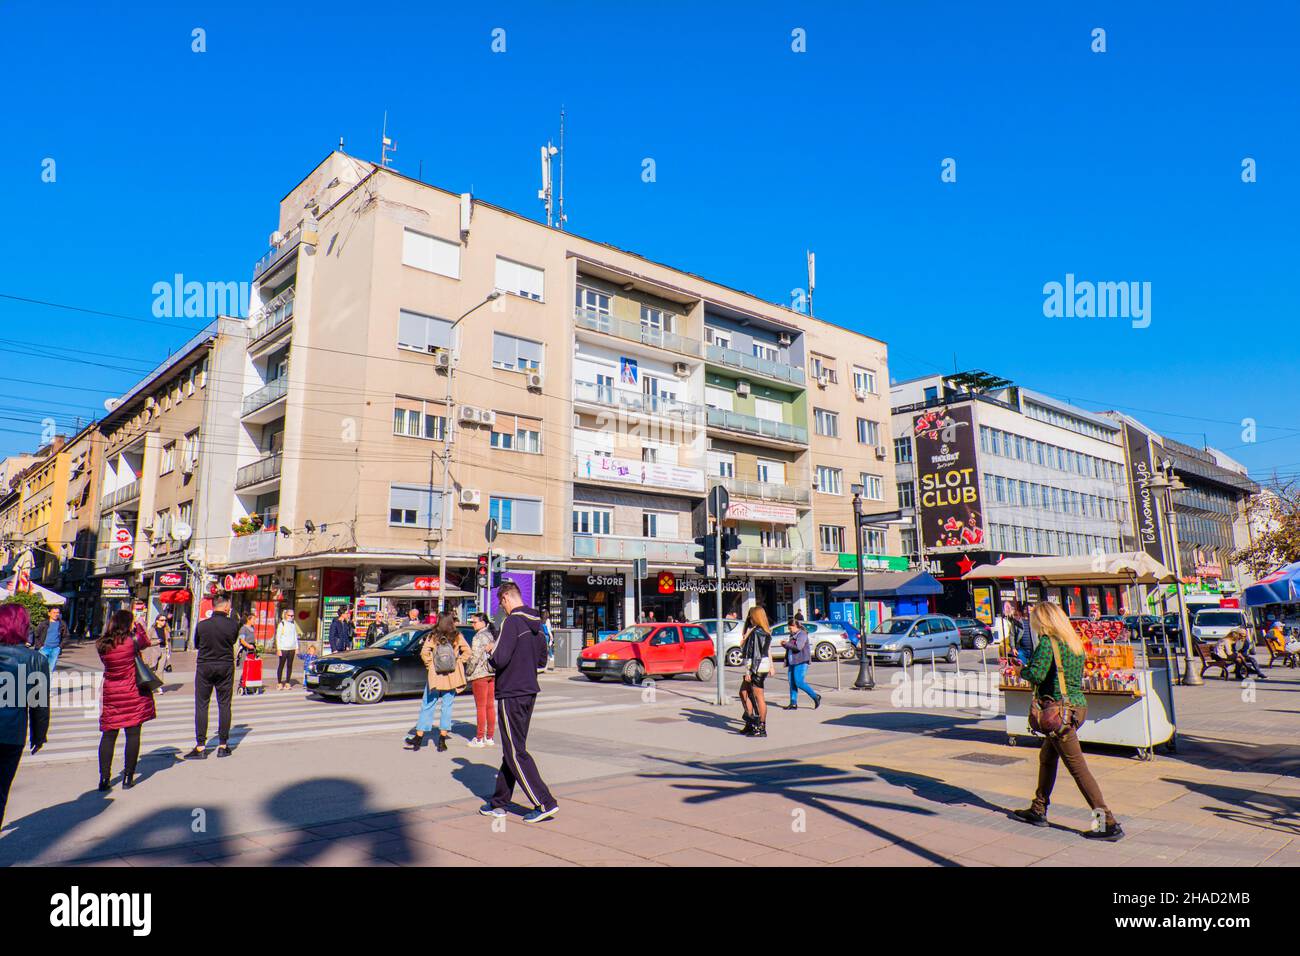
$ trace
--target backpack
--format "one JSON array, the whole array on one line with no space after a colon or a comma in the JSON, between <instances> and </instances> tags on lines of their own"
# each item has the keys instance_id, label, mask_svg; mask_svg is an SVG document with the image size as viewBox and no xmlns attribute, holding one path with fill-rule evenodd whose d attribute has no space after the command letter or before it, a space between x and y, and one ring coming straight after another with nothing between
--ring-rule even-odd
<instances>
[{"instance_id":1,"label":"backpack","mask_svg":"<svg viewBox=\"0 0 1300 956\"><path fill-rule=\"evenodd\" d=\"M440 642L436 644L433 654L433 661L434 669L437 674L450 674L454 672L457 660L457 656L454 646L449 643Z\"/></svg>"}]
</instances>

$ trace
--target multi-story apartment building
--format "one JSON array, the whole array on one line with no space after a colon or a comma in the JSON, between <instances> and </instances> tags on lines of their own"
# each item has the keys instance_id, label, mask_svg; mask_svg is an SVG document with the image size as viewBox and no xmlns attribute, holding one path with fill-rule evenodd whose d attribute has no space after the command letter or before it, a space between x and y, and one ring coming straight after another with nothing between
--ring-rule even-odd
<instances>
[{"instance_id":1,"label":"multi-story apartment building","mask_svg":"<svg viewBox=\"0 0 1300 956\"><path fill-rule=\"evenodd\" d=\"M57 589L62 554L64 514L69 470L69 457L65 449L67 437L59 434L36 452L36 461L21 473L21 502L19 506L19 528L22 544L31 554L30 575L32 583L51 589Z\"/></svg>"},{"instance_id":2,"label":"multi-story apartment building","mask_svg":"<svg viewBox=\"0 0 1300 956\"><path fill-rule=\"evenodd\" d=\"M151 620L163 607L162 595L189 590L192 601L172 609L193 623L192 605L203 585L190 574L190 562L224 563L230 538L229 505L234 489L236 410L243 381L245 330L241 320L222 318L213 322L112 405L98 425L103 437L101 473L98 499L95 565L105 612L138 602L146 604Z\"/></svg>"},{"instance_id":3,"label":"multi-story apartment building","mask_svg":"<svg viewBox=\"0 0 1300 956\"><path fill-rule=\"evenodd\" d=\"M63 507L60 558L61 571L57 590L66 598L65 619L74 632L93 634L99 631L96 615L98 608L98 583L94 573L97 548L99 489L103 474L103 435L95 422L85 427L68 442L64 449L68 459L68 473Z\"/></svg>"},{"instance_id":4,"label":"multi-story apartment building","mask_svg":"<svg viewBox=\"0 0 1300 956\"><path fill-rule=\"evenodd\" d=\"M947 376L933 375L895 384L892 389L895 463L899 505L916 515L915 528L904 532L904 551L917 554L918 529L923 559L946 587L940 608L951 613L969 613L972 593L960 576L976 564L994 563L1005 556L1088 555L1132 550L1126 459L1120 426L1112 420L980 371ZM1061 588L1056 596L1070 614L1086 614L1095 607L1105 614L1120 613L1126 595L1114 588Z\"/></svg>"},{"instance_id":5,"label":"multi-story apartment building","mask_svg":"<svg viewBox=\"0 0 1300 956\"><path fill-rule=\"evenodd\" d=\"M732 609L761 600L776 617L825 605L826 587L846 578L853 550L850 486L867 476L871 496L892 508L893 480L878 449L890 445L887 405L878 385L889 376L884 344L604 244L555 230L515 213L334 152L282 201L273 247L255 266L233 520L242 531L230 544L230 571L245 571L255 604L293 603L303 624L325 623L341 604L378 593L407 604L431 583L465 595L489 517L498 523L495 553L504 555L534 601L562 623L592 632L622 625L639 585L646 608L668 616L700 613L690 540L705 529L705 495L712 482L727 485L733 502L727 517L744 541L732 564ZM443 453L452 436L450 499L442 504ZM442 544L449 555L448 581L435 581ZM648 578L635 582L629 573L638 557L648 562ZM897 541L879 540L878 551L897 553Z\"/></svg>"}]
</instances>

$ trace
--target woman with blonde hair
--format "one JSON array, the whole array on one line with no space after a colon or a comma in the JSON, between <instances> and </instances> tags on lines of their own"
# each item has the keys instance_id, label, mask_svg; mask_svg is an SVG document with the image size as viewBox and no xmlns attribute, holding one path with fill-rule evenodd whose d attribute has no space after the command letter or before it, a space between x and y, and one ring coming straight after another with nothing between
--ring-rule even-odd
<instances>
[{"instance_id":1,"label":"woman with blonde hair","mask_svg":"<svg viewBox=\"0 0 1300 956\"><path fill-rule=\"evenodd\" d=\"M1059 762L1063 761L1098 821L1085 837L1113 842L1123 837L1123 830L1105 803L1100 788L1087 766L1076 732L1086 715L1087 701L1081 688L1085 659L1083 643L1065 612L1056 603L1042 602L1033 606L1029 616L1033 630L1040 638L1031 658L1020 672L1020 677L1029 682L1036 706L1053 708L1063 716L1060 730L1045 734L1040 752L1037 790L1029 808L1014 811L1014 816L1030 825L1047 826L1047 811L1055 781Z\"/></svg>"},{"instance_id":2,"label":"woman with blonde hair","mask_svg":"<svg viewBox=\"0 0 1300 956\"><path fill-rule=\"evenodd\" d=\"M744 671L739 692L744 712L744 726L742 733L747 736L766 737L766 721L767 707L764 696L763 686L767 675L771 670L770 644L771 638L769 621L763 608L756 605L747 614L742 635L741 656Z\"/></svg>"}]
</instances>

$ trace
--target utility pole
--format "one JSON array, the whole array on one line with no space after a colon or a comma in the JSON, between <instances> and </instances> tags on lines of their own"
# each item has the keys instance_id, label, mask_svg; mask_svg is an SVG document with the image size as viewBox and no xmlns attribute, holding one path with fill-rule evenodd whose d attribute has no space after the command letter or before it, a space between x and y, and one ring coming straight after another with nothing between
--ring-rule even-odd
<instances>
[{"instance_id":1,"label":"utility pole","mask_svg":"<svg viewBox=\"0 0 1300 956\"><path fill-rule=\"evenodd\" d=\"M1179 612L1179 619L1184 651L1184 669L1183 684L1191 686L1200 686L1204 681L1192 664L1195 653L1183 591L1181 560L1173 498L1174 493L1187 487L1175 473L1171 463L1163 463L1148 482L1148 487L1159 495L1159 507L1167 526Z\"/></svg>"}]
</instances>

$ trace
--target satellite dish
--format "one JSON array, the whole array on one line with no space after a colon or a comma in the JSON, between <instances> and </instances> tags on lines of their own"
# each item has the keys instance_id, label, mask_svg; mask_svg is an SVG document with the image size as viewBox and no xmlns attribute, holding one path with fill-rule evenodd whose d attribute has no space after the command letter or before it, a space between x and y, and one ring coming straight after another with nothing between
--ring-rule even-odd
<instances>
[{"instance_id":1,"label":"satellite dish","mask_svg":"<svg viewBox=\"0 0 1300 956\"><path fill-rule=\"evenodd\" d=\"M120 405L120 399L116 398L109 398L104 401L103 406L107 412L111 412Z\"/></svg>"},{"instance_id":2,"label":"satellite dish","mask_svg":"<svg viewBox=\"0 0 1300 956\"><path fill-rule=\"evenodd\" d=\"M171 528L170 535L174 541L179 542L187 541L192 535L193 531L191 527L188 523L181 521L177 521Z\"/></svg>"}]
</instances>

